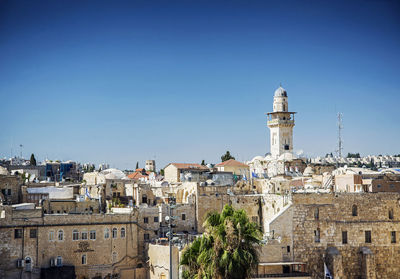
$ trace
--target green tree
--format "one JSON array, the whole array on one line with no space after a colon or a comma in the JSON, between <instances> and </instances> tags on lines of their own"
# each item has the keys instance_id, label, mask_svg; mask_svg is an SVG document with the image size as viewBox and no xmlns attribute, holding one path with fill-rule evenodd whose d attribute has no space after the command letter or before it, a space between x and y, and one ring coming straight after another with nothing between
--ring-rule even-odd
<instances>
[{"instance_id":1,"label":"green tree","mask_svg":"<svg viewBox=\"0 0 400 279\"><path fill-rule=\"evenodd\" d=\"M160 169L160 175L163 176L164 176L164 169Z\"/></svg>"},{"instance_id":2,"label":"green tree","mask_svg":"<svg viewBox=\"0 0 400 279\"><path fill-rule=\"evenodd\" d=\"M30 159L30 165L35 166L37 165L37 163L34 155L32 152Z\"/></svg>"},{"instance_id":3,"label":"green tree","mask_svg":"<svg viewBox=\"0 0 400 279\"><path fill-rule=\"evenodd\" d=\"M203 166L207 165L205 163L205 160L202 160L201 165Z\"/></svg>"},{"instance_id":4,"label":"green tree","mask_svg":"<svg viewBox=\"0 0 400 279\"><path fill-rule=\"evenodd\" d=\"M139 168L139 162L137 162L136 167L135 171L136 170Z\"/></svg>"},{"instance_id":5,"label":"green tree","mask_svg":"<svg viewBox=\"0 0 400 279\"><path fill-rule=\"evenodd\" d=\"M258 251L262 238L262 233L259 227L256 223L250 222L246 213L243 209L235 210L230 205L226 205L221 213L212 213L208 215L203 225L206 232L183 250L180 264L186 267L183 273L183 278L188 279L202 278L209 279L213 278L220 279L228 278L237 279L241 279L250 278L252 273L258 265Z\"/></svg>"},{"instance_id":6,"label":"green tree","mask_svg":"<svg viewBox=\"0 0 400 279\"><path fill-rule=\"evenodd\" d=\"M232 159L236 160L234 159L236 158L232 156L229 151L225 151L227 152L222 156L221 155L221 160L222 162Z\"/></svg>"}]
</instances>

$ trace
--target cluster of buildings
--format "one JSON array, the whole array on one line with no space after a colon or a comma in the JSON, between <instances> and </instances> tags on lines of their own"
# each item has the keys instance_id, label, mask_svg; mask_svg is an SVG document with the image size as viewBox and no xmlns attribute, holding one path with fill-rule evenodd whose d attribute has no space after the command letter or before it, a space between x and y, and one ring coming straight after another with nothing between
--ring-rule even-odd
<instances>
[{"instance_id":1,"label":"cluster of buildings","mask_svg":"<svg viewBox=\"0 0 400 279\"><path fill-rule=\"evenodd\" d=\"M257 156L246 163L231 159L212 166L193 163L171 163L163 168L163 175L156 172L155 160L146 161L145 168L128 173L104 165L96 171L92 166L80 166L72 162L50 163L32 168L9 164L0 167L0 259L0 278L169 278L171 265L174 279L180 277L179 257L185 246L204 232L203 222L210 211L221 211L226 203L245 210L252 221L258 224L264 235L264 245L260 247L260 262L252 278L324 278L327 269L334 278L400 278L400 171L395 165L387 166L385 162L396 162L398 157L382 159L382 167L374 170L349 164L335 164L333 156L311 161L293 156L293 132L295 112L288 111L288 94L281 86L274 93L273 112L268 113L267 125L270 129L271 154ZM36 179L28 178L22 173L31 173ZM170 236L173 248L167 247ZM173 223L171 235L169 222Z\"/></svg>"}]
</instances>

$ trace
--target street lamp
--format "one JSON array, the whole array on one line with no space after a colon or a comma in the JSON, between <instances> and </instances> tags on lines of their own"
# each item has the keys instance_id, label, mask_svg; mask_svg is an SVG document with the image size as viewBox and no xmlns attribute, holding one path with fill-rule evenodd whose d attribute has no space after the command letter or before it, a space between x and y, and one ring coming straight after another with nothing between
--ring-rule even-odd
<instances>
[{"instance_id":1,"label":"street lamp","mask_svg":"<svg viewBox=\"0 0 400 279\"><path fill-rule=\"evenodd\" d=\"M169 197L168 201L169 207L169 216L166 216L165 219L168 223L169 221L169 236L168 234L169 242L169 251L170 265L169 272L170 274L169 279L171 279L173 278L172 273L172 240L173 236L172 227L172 222L174 218L174 217L172 214L172 209L175 207L176 203L176 198L174 197Z\"/></svg>"}]
</instances>

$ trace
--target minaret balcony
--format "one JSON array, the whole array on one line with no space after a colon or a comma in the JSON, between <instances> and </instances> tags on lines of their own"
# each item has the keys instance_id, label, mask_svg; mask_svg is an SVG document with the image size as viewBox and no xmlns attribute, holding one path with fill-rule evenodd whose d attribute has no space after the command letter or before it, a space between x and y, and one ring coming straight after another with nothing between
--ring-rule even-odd
<instances>
[{"instance_id":1,"label":"minaret balcony","mask_svg":"<svg viewBox=\"0 0 400 279\"><path fill-rule=\"evenodd\" d=\"M290 120L276 119L270 119L272 120L268 120L267 123L268 126L285 125L293 125L294 127L294 120Z\"/></svg>"}]
</instances>

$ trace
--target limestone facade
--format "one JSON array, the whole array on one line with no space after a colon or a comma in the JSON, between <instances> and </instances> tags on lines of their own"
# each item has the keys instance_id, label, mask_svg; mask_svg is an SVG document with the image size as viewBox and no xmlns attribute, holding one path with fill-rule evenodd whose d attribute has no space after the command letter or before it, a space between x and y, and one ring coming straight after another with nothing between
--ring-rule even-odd
<instances>
[{"instance_id":1,"label":"limestone facade","mask_svg":"<svg viewBox=\"0 0 400 279\"><path fill-rule=\"evenodd\" d=\"M292 244L292 260L306 263L308 271L312 273L312 278L319 278L324 272L324 260L335 278L351 279L366 278L399 278L400 270L400 243L400 194L396 193L336 193L334 194L292 194L292 205L279 217L270 223L270 229L279 234L283 245Z\"/></svg>"}]
</instances>

